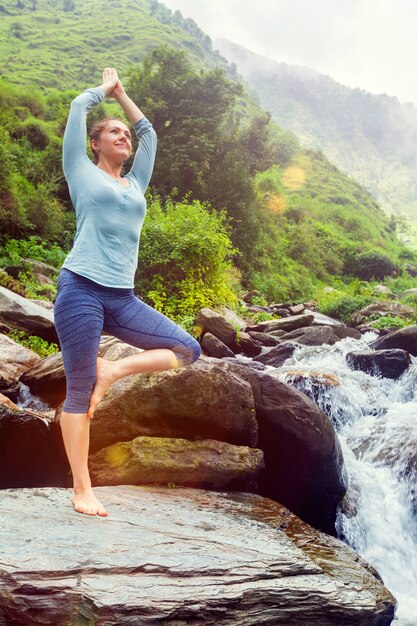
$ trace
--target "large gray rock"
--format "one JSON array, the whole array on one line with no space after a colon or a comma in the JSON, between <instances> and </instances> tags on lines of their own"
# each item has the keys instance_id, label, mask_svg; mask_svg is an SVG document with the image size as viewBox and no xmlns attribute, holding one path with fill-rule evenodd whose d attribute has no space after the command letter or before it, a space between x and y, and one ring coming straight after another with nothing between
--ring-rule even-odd
<instances>
[{"instance_id":1,"label":"large gray rock","mask_svg":"<svg viewBox=\"0 0 417 626\"><path fill-rule=\"evenodd\" d=\"M417 356L417 325L414 325L395 331L380 337L369 344L371 348L375 350L390 349L400 349L408 351L412 356Z\"/></svg>"},{"instance_id":2,"label":"large gray rock","mask_svg":"<svg viewBox=\"0 0 417 626\"><path fill-rule=\"evenodd\" d=\"M201 344L202 348L207 355L217 358L229 357L234 357L234 353L219 339L209 332L206 332L203 337Z\"/></svg>"},{"instance_id":3,"label":"large gray rock","mask_svg":"<svg viewBox=\"0 0 417 626\"><path fill-rule=\"evenodd\" d=\"M41 360L40 356L31 350L17 343L7 336L0 334L0 389L4 389L16 383L21 375Z\"/></svg>"},{"instance_id":4,"label":"large gray rock","mask_svg":"<svg viewBox=\"0 0 417 626\"><path fill-rule=\"evenodd\" d=\"M350 323L354 326L358 326L368 317L372 315L389 316L398 316L406 318L411 316L415 316L416 312L415 308L397 302L387 301L377 301L379 302L372 303L353 314L350 318Z\"/></svg>"},{"instance_id":5,"label":"large gray rock","mask_svg":"<svg viewBox=\"0 0 417 626\"><path fill-rule=\"evenodd\" d=\"M89 517L75 513L70 504L70 490L61 489L7 490L0 492L2 563L0 573L0 624L64 626L80 624L114 626L144 626L156 624L221 626L244 626L281 624L287 626L388 626L394 617L395 599L379 580L375 571L342 542L314 530L276 503L252 494L228 494L189 489L120 486L96 488L96 493L110 511L107 518Z\"/></svg>"},{"instance_id":6,"label":"large gray rock","mask_svg":"<svg viewBox=\"0 0 417 626\"><path fill-rule=\"evenodd\" d=\"M392 349L380 350L369 352L354 351L347 354L346 359L347 363L352 369L364 371L369 374L393 379L397 379L408 368L411 363L411 359L409 354L406 350Z\"/></svg>"},{"instance_id":7,"label":"large gray rock","mask_svg":"<svg viewBox=\"0 0 417 626\"><path fill-rule=\"evenodd\" d=\"M276 367L280 367L286 360L292 356L297 347L295 343L288 341L289 342L283 341L277 346L272 348L266 352L254 358L254 361L262 363L271 366Z\"/></svg>"},{"instance_id":8,"label":"large gray rock","mask_svg":"<svg viewBox=\"0 0 417 626\"><path fill-rule=\"evenodd\" d=\"M248 326L246 329L247 332L251 331L260 332L269 332L279 330L291 331L301 327L305 327L312 323L314 319L314 315L296 315L294 316L290 316L286 318L267 321L259 323L255 325Z\"/></svg>"},{"instance_id":9,"label":"large gray rock","mask_svg":"<svg viewBox=\"0 0 417 626\"><path fill-rule=\"evenodd\" d=\"M236 332L237 326L226 320L226 318L218 313L209 308L202 308L197 315L195 319L195 324L200 327L203 334L209 332L219 339L236 354L239 350L239 347L236 341Z\"/></svg>"},{"instance_id":10,"label":"large gray rock","mask_svg":"<svg viewBox=\"0 0 417 626\"><path fill-rule=\"evenodd\" d=\"M267 333L251 331L247 334L259 343L264 346L268 346L272 347L277 345L280 343L278 337L271 334L272 333ZM280 332L284 335L284 331L275 331Z\"/></svg>"},{"instance_id":11,"label":"large gray rock","mask_svg":"<svg viewBox=\"0 0 417 626\"><path fill-rule=\"evenodd\" d=\"M38 358L36 364L25 372L20 378L20 381L29 387L32 393L38 395L48 402L52 406L56 406L65 399L65 372L62 357L62 353L59 352L42 359ZM109 358L106 353L115 345L121 344L124 348L128 345L109 335L101 336L98 352L98 356ZM133 350L139 351L139 349L133 348ZM123 357L128 355L123 353Z\"/></svg>"},{"instance_id":12,"label":"large gray rock","mask_svg":"<svg viewBox=\"0 0 417 626\"><path fill-rule=\"evenodd\" d=\"M17 294L10 290L0 286L0 317L4 322L12 324L15 328L22 330L50 341L57 342L58 338L55 330L53 312Z\"/></svg>"},{"instance_id":13,"label":"large gray rock","mask_svg":"<svg viewBox=\"0 0 417 626\"><path fill-rule=\"evenodd\" d=\"M360 332L355 329L342 326L335 326L315 325L297 329L288 333L284 337L285 341L289 340L306 345L314 345L316 346L324 344L333 345L340 340L350 336L358 340L361 336Z\"/></svg>"},{"instance_id":14,"label":"large gray rock","mask_svg":"<svg viewBox=\"0 0 417 626\"><path fill-rule=\"evenodd\" d=\"M168 484L215 489L239 489L247 491L256 489L256 478L264 468L263 454L260 450L213 440L191 441L179 438L138 437L131 441L114 444L90 456L89 461L90 474L94 485L147 484Z\"/></svg>"},{"instance_id":15,"label":"large gray rock","mask_svg":"<svg viewBox=\"0 0 417 626\"><path fill-rule=\"evenodd\" d=\"M120 441L128 441L142 435L161 437L177 437L189 439L216 439L239 445L255 446L257 442L257 425L252 391L250 385L232 372L227 372L221 366L222 361L201 358L190 366L161 372L133 375L116 381L109 389L97 409L91 422L90 441L90 451L94 452Z\"/></svg>"},{"instance_id":16,"label":"large gray rock","mask_svg":"<svg viewBox=\"0 0 417 626\"><path fill-rule=\"evenodd\" d=\"M245 332L240 332L238 338L239 352L243 353L246 357L252 357L256 356L260 354L262 350L262 345L255 340L252 336Z\"/></svg>"},{"instance_id":17,"label":"large gray rock","mask_svg":"<svg viewBox=\"0 0 417 626\"><path fill-rule=\"evenodd\" d=\"M332 424L325 414L306 395L266 373L243 367L229 361L223 365L238 374L251 385L255 401L256 415L259 427L259 440L258 447L263 450L266 468L259 481L259 489L261 493L283 504L305 521L326 532L335 534L335 523L337 507L347 489L347 477L340 445Z\"/></svg>"}]
</instances>

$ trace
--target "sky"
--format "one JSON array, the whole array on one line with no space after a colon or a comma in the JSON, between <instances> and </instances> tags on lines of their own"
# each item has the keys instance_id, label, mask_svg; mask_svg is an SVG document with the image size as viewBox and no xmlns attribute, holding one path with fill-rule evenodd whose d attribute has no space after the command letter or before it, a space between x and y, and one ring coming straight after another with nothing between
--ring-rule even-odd
<instances>
[{"instance_id":1,"label":"sky","mask_svg":"<svg viewBox=\"0 0 417 626\"><path fill-rule=\"evenodd\" d=\"M417 0L160 0L172 10L180 10L183 16L192 18L211 39L224 38L244 46L252 51L277 61L307 66L332 77L336 81L353 88L358 87L376 94L384 93L396 97L402 102L417 102Z\"/></svg>"}]
</instances>

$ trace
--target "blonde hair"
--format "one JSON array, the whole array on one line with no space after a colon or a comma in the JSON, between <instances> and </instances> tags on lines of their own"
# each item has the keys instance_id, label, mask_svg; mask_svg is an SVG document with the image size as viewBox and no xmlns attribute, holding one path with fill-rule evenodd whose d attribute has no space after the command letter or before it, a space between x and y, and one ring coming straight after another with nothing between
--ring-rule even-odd
<instances>
[{"instance_id":1,"label":"blonde hair","mask_svg":"<svg viewBox=\"0 0 417 626\"><path fill-rule=\"evenodd\" d=\"M100 137L102 132L110 121L116 121L124 123L123 121L116 117L107 117L94 123L89 132L90 147L93 153L93 159L95 164L97 164L99 159L99 151L93 149L91 145L91 141L98 141Z\"/></svg>"}]
</instances>

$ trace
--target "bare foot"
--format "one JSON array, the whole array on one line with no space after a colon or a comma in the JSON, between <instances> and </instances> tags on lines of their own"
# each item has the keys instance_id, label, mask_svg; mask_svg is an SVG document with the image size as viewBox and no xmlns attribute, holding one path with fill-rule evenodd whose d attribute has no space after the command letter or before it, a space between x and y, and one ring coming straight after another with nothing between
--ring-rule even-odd
<instances>
[{"instance_id":1,"label":"bare foot","mask_svg":"<svg viewBox=\"0 0 417 626\"><path fill-rule=\"evenodd\" d=\"M117 380L117 376L115 370L114 362L108 361L100 357L97 358L96 382L90 399L90 403L88 411L88 417L91 419L95 410L111 384Z\"/></svg>"},{"instance_id":2,"label":"bare foot","mask_svg":"<svg viewBox=\"0 0 417 626\"><path fill-rule=\"evenodd\" d=\"M93 515L108 516L108 513L105 509L102 503L97 499L91 488L87 490L79 493L74 493L72 501L76 511L89 515Z\"/></svg>"}]
</instances>

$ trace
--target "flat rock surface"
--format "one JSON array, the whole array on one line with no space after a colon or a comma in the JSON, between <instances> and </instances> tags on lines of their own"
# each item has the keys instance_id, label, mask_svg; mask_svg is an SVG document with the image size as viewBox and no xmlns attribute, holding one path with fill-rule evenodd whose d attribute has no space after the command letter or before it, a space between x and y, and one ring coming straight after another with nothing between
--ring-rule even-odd
<instances>
[{"instance_id":1,"label":"flat rock surface","mask_svg":"<svg viewBox=\"0 0 417 626\"><path fill-rule=\"evenodd\" d=\"M0 560L0 626L50 624L57 626L80 625L91 626L166 624L175 625L253 624L383 626L392 622L395 600L364 562L349 548L337 540L314 530L276 503L256 495L219 493L192 489L173 489L150 487L119 486L96 488L96 493L110 511L107 518L84 516L73 511L70 501L72 490L54 488L7 490L0 491Z\"/></svg>"}]
</instances>

